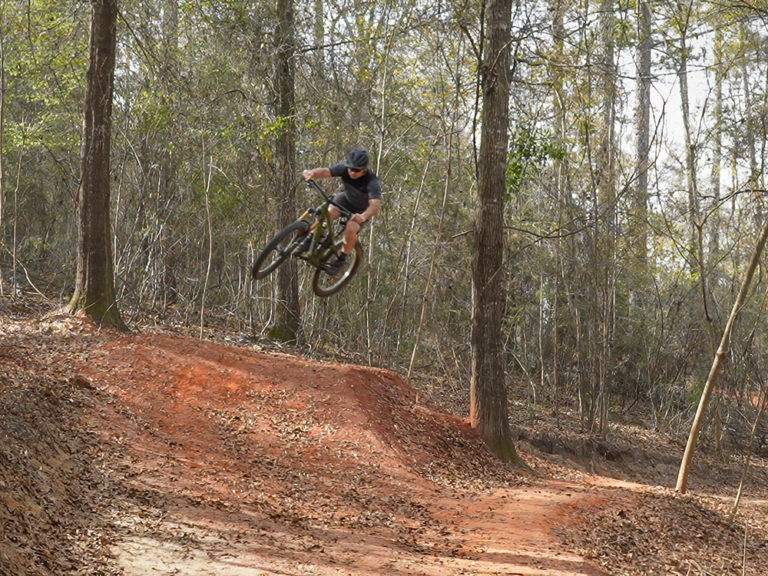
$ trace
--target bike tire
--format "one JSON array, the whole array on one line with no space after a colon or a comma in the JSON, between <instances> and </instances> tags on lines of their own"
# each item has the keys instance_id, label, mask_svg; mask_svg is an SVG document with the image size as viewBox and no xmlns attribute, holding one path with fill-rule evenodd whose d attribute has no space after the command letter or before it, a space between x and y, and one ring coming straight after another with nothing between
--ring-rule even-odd
<instances>
[{"instance_id":1,"label":"bike tire","mask_svg":"<svg viewBox=\"0 0 768 576\"><path fill-rule=\"evenodd\" d=\"M332 276L325 271L322 267L318 267L315 272L313 277L312 286L313 292L318 296L323 297L327 297L336 293L348 283L355 275L362 260L363 254L362 247L359 241L357 241L354 250L350 252L347 256L348 263L345 262L346 266L337 275ZM337 247L341 248L342 241L340 239Z\"/></svg>"},{"instance_id":2,"label":"bike tire","mask_svg":"<svg viewBox=\"0 0 768 576\"><path fill-rule=\"evenodd\" d=\"M284 228L277 233L258 256L252 266L252 276L254 280L263 279L283 263L287 259L309 229L309 223L304 220L297 220Z\"/></svg>"}]
</instances>

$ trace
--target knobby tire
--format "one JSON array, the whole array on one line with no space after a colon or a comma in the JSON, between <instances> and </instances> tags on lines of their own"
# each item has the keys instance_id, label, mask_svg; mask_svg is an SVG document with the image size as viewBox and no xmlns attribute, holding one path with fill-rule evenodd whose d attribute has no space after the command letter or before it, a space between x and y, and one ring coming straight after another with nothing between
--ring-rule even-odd
<instances>
[{"instance_id":1,"label":"knobby tire","mask_svg":"<svg viewBox=\"0 0 768 576\"><path fill-rule=\"evenodd\" d=\"M313 278L312 287L315 294L321 297L326 297L334 294L342 288L353 278L357 271L362 260L363 253L361 243L357 241L354 250L349 253L346 258L345 267L337 274L332 276L325 271L322 267L316 269ZM337 246L340 251L343 241L339 239Z\"/></svg>"},{"instance_id":2,"label":"knobby tire","mask_svg":"<svg viewBox=\"0 0 768 576\"><path fill-rule=\"evenodd\" d=\"M309 228L308 222L301 220L297 220L281 230L276 234L259 255L252 266L252 275L255 280L263 279L283 263L286 259L290 257L292 250L298 245L298 241L305 235Z\"/></svg>"}]
</instances>

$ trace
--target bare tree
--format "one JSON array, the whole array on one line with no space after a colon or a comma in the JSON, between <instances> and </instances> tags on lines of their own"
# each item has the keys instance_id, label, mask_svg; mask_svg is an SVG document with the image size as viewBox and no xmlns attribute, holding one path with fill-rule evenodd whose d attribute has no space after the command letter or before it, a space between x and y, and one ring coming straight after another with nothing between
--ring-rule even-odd
<instances>
[{"instance_id":1,"label":"bare tree","mask_svg":"<svg viewBox=\"0 0 768 576\"><path fill-rule=\"evenodd\" d=\"M286 225L296 218L295 161L295 118L294 55L295 49L293 0L278 0L278 22L275 39L278 51L276 80L278 101L277 108L280 124L276 147L276 159L278 166L279 215L281 227ZM275 324L271 331L272 335L287 341L295 341L299 338L300 322L300 312L297 265L295 259L288 259L284 266L278 268L278 297L279 303Z\"/></svg>"},{"instance_id":2,"label":"bare tree","mask_svg":"<svg viewBox=\"0 0 768 576\"><path fill-rule=\"evenodd\" d=\"M78 222L77 268L75 290L67 308L72 312L82 310L99 324L125 329L115 298L113 263L110 229L110 169L111 123L116 47L117 0L92 0L89 67L86 79L86 92L84 106L84 126L81 153L81 180L78 198Z\"/></svg>"},{"instance_id":3,"label":"bare tree","mask_svg":"<svg viewBox=\"0 0 768 576\"><path fill-rule=\"evenodd\" d=\"M753 276L757 268L768 237L768 220L766 220L761 231L739 291L724 330L699 402L698 408L692 424L679 472L676 486L676 490L682 493L686 492L689 469L697 442L700 429L713 391L717 388L729 351L731 335L736 321L745 302Z\"/></svg>"},{"instance_id":4,"label":"bare tree","mask_svg":"<svg viewBox=\"0 0 768 576\"><path fill-rule=\"evenodd\" d=\"M754 116L751 112L744 115L744 135L749 165L749 184L752 188L757 186L759 175L757 156L756 134ZM748 69L748 58L742 58L741 63L741 72L743 87L743 93L745 110L751 111L756 108L750 83L751 76ZM746 46L751 35L746 22L741 22L739 26L740 42Z\"/></svg>"},{"instance_id":5,"label":"bare tree","mask_svg":"<svg viewBox=\"0 0 768 576\"><path fill-rule=\"evenodd\" d=\"M636 120L637 124L636 159L637 185L633 201L633 227L634 255L637 261L639 278L646 278L648 268L647 224L648 206L648 182L650 139L650 124L652 71L651 67L652 45L652 19L649 0L641 0L638 5L637 89L638 99ZM645 286L638 286L639 291L645 291Z\"/></svg>"},{"instance_id":6,"label":"bare tree","mask_svg":"<svg viewBox=\"0 0 768 576\"><path fill-rule=\"evenodd\" d=\"M519 460L512 440L508 417L503 342L501 331L505 305L503 253L504 255L504 211L509 124L509 100L511 80L511 22L512 0L490 0L486 8L486 24L487 37L483 51L482 70L482 84L483 104L478 188L479 201L474 230L474 255L473 278L474 304L472 324L472 368L470 418L471 423L488 445L504 461L515 461Z\"/></svg>"},{"instance_id":7,"label":"bare tree","mask_svg":"<svg viewBox=\"0 0 768 576\"><path fill-rule=\"evenodd\" d=\"M6 86L5 79L5 6L4 2L0 2L0 254L4 247L4 215L5 183L4 164L5 160L4 147L5 123L5 91ZM0 269L0 295L4 294L4 286L2 269Z\"/></svg>"},{"instance_id":8,"label":"bare tree","mask_svg":"<svg viewBox=\"0 0 768 576\"><path fill-rule=\"evenodd\" d=\"M705 277L700 267L704 264L700 261L699 243L700 233L700 208L698 188L695 146L691 124L689 84L688 80L689 48L688 44L689 30L691 25L692 9L690 4L680 1L676 3L676 17L678 37L678 50L677 73L679 81L686 156L686 174L690 231L690 236L688 249L690 261L690 268L692 275L701 271L702 287L706 296L703 282Z\"/></svg>"},{"instance_id":9,"label":"bare tree","mask_svg":"<svg viewBox=\"0 0 768 576\"><path fill-rule=\"evenodd\" d=\"M713 133L711 179L712 199L714 204L719 204L721 195L721 173L723 154L723 130L725 125L724 121L723 98L723 88L725 76L724 65L724 35L721 27L715 27L714 49L715 65L714 107L713 114ZM720 223L719 212L714 212L709 243L709 251L716 259L720 241Z\"/></svg>"}]
</instances>

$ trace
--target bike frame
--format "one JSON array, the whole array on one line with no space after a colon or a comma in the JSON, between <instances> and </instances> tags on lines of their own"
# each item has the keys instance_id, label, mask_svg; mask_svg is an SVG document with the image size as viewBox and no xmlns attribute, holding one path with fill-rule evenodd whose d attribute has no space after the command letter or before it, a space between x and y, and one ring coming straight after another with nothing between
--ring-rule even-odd
<instances>
[{"instance_id":1,"label":"bike frame","mask_svg":"<svg viewBox=\"0 0 768 576\"><path fill-rule=\"evenodd\" d=\"M323 246L322 243L325 231L335 239L333 231L334 220L330 214L329 206L332 205L341 211L340 221L344 222L351 216L351 212L337 203L314 181L310 180L308 185L317 189L326 201L317 208L309 208L298 219L309 221L313 216L315 221L311 224L307 233L311 238L309 249L296 256L314 266L319 268L328 258L330 252L339 257L340 251L336 246L335 240L328 246Z\"/></svg>"}]
</instances>

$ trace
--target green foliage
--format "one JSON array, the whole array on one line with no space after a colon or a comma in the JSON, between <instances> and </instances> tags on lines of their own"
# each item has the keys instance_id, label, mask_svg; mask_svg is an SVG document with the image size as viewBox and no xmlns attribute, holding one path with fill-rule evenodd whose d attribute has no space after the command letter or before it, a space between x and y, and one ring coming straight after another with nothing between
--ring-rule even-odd
<instances>
[{"instance_id":1,"label":"green foliage","mask_svg":"<svg viewBox=\"0 0 768 576\"><path fill-rule=\"evenodd\" d=\"M87 56L87 35L81 35L84 14L78 4L51 2L36 2L28 5L14 3L6 4L4 10L5 30L4 46L6 91L5 96L6 152L37 147L71 150L79 145L79 129L81 122L81 103Z\"/></svg>"},{"instance_id":2,"label":"green foliage","mask_svg":"<svg viewBox=\"0 0 768 576\"><path fill-rule=\"evenodd\" d=\"M510 144L508 156L507 181L508 199L519 192L526 178L534 175L545 167L547 161L562 158L561 144L555 143L549 136L539 137L528 126L517 125L510 136Z\"/></svg>"}]
</instances>

